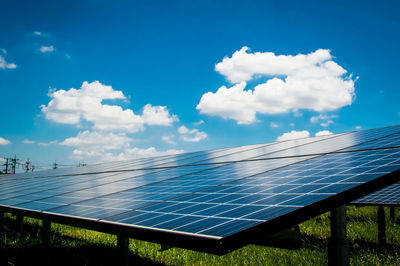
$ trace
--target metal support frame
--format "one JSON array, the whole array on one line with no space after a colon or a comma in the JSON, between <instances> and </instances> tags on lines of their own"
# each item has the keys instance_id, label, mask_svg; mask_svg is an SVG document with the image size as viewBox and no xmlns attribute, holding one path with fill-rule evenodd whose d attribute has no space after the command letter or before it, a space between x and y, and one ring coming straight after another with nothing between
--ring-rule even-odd
<instances>
[{"instance_id":1,"label":"metal support frame","mask_svg":"<svg viewBox=\"0 0 400 266\"><path fill-rule=\"evenodd\" d=\"M117 246L119 258L120 265L129 265L129 238L124 236L118 235L117 238Z\"/></svg>"},{"instance_id":2,"label":"metal support frame","mask_svg":"<svg viewBox=\"0 0 400 266\"><path fill-rule=\"evenodd\" d=\"M48 245L50 241L51 229L51 222L48 220L42 220L42 227L41 231L42 245L46 246Z\"/></svg>"},{"instance_id":3,"label":"metal support frame","mask_svg":"<svg viewBox=\"0 0 400 266\"><path fill-rule=\"evenodd\" d=\"M395 207L394 206L390 206L390 220L393 222L395 222Z\"/></svg>"},{"instance_id":4,"label":"metal support frame","mask_svg":"<svg viewBox=\"0 0 400 266\"><path fill-rule=\"evenodd\" d=\"M328 245L328 265L349 265L349 244L348 240L346 236L346 208L344 204L343 206L331 210L331 218L330 216L331 224L331 238Z\"/></svg>"},{"instance_id":5,"label":"metal support frame","mask_svg":"<svg viewBox=\"0 0 400 266\"><path fill-rule=\"evenodd\" d=\"M379 204L377 213L378 233L378 242L381 246L382 245L386 244L386 230L385 225L386 227L385 217L385 213L384 208L381 204L380 206Z\"/></svg>"},{"instance_id":6,"label":"metal support frame","mask_svg":"<svg viewBox=\"0 0 400 266\"><path fill-rule=\"evenodd\" d=\"M21 234L23 234L23 217L25 217L21 215L17 215L16 218L17 232Z\"/></svg>"}]
</instances>

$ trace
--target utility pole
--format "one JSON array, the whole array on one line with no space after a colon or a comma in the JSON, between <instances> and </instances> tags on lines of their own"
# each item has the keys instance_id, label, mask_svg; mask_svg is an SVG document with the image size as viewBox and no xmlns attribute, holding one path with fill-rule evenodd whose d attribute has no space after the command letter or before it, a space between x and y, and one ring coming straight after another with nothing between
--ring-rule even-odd
<instances>
[{"instance_id":1,"label":"utility pole","mask_svg":"<svg viewBox=\"0 0 400 266\"><path fill-rule=\"evenodd\" d=\"M11 159L12 163L12 173L15 174L16 172L16 167L19 160L19 159L16 158L16 154L14 157L14 158Z\"/></svg>"},{"instance_id":2,"label":"utility pole","mask_svg":"<svg viewBox=\"0 0 400 266\"><path fill-rule=\"evenodd\" d=\"M30 172L28 171L32 168L30 168L31 162L29 160L29 158L28 158L24 166L24 167L26 171L26 172Z\"/></svg>"},{"instance_id":3,"label":"utility pole","mask_svg":"<svg viewBox=\"0 0 400 266\"><path fill-rule=\"evenodd\" d=\"M9 158L6 158L6 164L5 162L6 169L5 170L5 174L8 174L9 170L8 165L9 167Z\"/></svg>"}]
</instances>

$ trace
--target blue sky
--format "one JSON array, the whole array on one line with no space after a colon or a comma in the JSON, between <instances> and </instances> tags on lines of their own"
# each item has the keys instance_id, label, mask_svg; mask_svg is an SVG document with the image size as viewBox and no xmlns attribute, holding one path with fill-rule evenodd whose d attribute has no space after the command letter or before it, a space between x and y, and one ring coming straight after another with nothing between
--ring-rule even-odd
<instances>
[{"instance_id":1,"label":"blue sky","mask_svg":"<svg viewBox=\"0 0 400 266\"><path fill-rule=\"evenodd\" d=\"M334 133L399 124L400 114L398 79L400 12L398 1L339 1L332 3L316 1L197 1L11 1L2 1L2 14L0 18L0 79L2 123L0 129L0 157L16 156L24 160L28 158L39 166L49 165L55 161L65 165L84 161L88 163L225 147L273 141L286 138L312 136L319 132Z\"/></svg>"}]
</instances>

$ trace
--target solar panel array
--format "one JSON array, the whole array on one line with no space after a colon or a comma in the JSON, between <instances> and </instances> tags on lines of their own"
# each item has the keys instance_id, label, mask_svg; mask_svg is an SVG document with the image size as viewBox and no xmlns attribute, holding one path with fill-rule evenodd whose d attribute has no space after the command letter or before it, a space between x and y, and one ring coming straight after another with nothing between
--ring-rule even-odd
<instances>
[{"instance_id":1,"label":"solar panel array","mask_svg":"<svg viewBox=\"0 0 400 266\"><path fill-rule=\"evenodd\" d=\"M223 149L109 163L70 169L60 169L24 174L10 175L0 178L0 209L24 211L51 217L66 217L72 220L90 222L134 231L138 238L217 253L228 251L222 247L240 246L251 243L251 239L260 231L270 233L324 212L388 185L399 179L398 172L400 168L400 126L389 127L325 136ZM216 244L209 248L210 243Z\"/></svg>"},{"instance_id":2,"label":"solar panel array","mask_svg":"<svg viewBox=\"0 0 400 266\"><path fill-rule=\"evenodd\" d=\"M379 190L352 202L352 204L359 205L379 205L396 206L400 205L400 183L396 183L394 184Z\"/></svg>"}]
</instances>

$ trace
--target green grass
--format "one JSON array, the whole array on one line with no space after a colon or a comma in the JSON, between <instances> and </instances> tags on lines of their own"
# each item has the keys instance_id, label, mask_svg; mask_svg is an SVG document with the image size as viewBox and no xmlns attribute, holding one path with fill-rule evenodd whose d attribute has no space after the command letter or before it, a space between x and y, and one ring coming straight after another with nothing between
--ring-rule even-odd
<instances>
[{"instance_id":1,"label":"green grass","mask_svg":"<svg viewBox=\"0 0 400 266\"><path fill-rule=\"evenodd\" d=\"M16 234L15 218L7 213L0 221L0 265L115 265L115 258L119 256L115 246L116 236L97 232L53 223L50 246L46 247L41 246L40 231L41 221L30 218L25 218L24 235ZM177 248L172 248L165 251L160 251L161 245L132 239L130 241L130 261L132 265L164 264L169 265L327 265L327 245L330 234L329 212L305 222L299 225L302 238L302 248L295 250L289 250L251 245L239 249L223 256L219 256ZM350 243L350 263L354 265L400 265L400 232L399 215L396 216L397 222L391 222L387 216L386 230L387 244L383 246L377 244L377 207L347 207L347 232ZM385 211L389 213L388 207Z\"/></svg>"}]
</instances>

